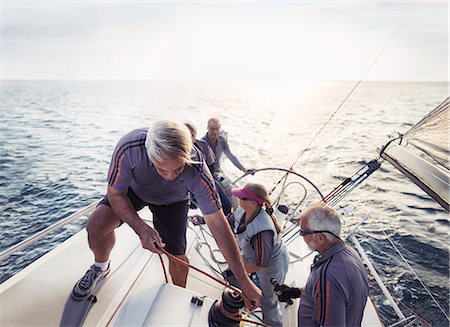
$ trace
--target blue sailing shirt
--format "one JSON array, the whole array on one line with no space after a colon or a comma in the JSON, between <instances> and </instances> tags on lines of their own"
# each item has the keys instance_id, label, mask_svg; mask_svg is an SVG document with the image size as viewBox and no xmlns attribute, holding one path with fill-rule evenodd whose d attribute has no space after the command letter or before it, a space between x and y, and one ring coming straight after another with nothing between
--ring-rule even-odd
<instances>
[{"instance_id":1,"label":"blue sailing shirt","mask_svg":"<svg viewBox=\"0 0 450 327\"><path fill-rule=\"evenodd\" d=\"M201 139L205 141L206 141L213 151L215 155L216 159L215 163L220 170L220 159L223 153L227 156L236 167L242 171L246 170L245 169L236 156L230 151L228 143L226 139L221 135L219 135L218 140L216 143L211 143L213 142L209 139L207 134Z\"/></svg>"},{"instance_id":2,"label":"blue sailing shirt","mask_svg":"<svg viewBox=\"0 0 450 327\"><path fill-rule=\"evenodd\" d=\"M118 143L113 154L108 174L108 182L111 187L118 191L123 191L130 187L135 193L140 198L145 202L157 205L166 205L182 201L188 199L188 192L193 193L200 208L204 215L216 213L221 209L221 204L214 183L212 176L199 150L194 147L191 156L193 160L200 163L186 164L183 171L174 181L167 181L160 176L148 156L145 146L145 142L147 135L148 128L143 128L134 130L122 137Z\"/></svg>"},{"instance_id":3,"label":"blue sailing shirt","mask_svg":"<svg viewBox=\"0 0 450 327\"><path fill-rule=\"evenodd\" d=\"M299 326L360 326L369 291L367 272L356 251L348 247L342 242L333 246L316 258L311 268L311 272L308 278L305 289L302 291L298 315L298 322Z\"/></svg>"}]
</instances>

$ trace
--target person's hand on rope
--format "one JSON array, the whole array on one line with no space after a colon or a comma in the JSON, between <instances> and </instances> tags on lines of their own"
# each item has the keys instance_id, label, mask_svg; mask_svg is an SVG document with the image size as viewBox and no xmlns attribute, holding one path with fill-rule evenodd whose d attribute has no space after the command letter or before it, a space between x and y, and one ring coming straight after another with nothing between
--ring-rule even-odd
<instances>
[{"instance_id":1,"label":"person's hand on rope","mask_svg":"<svg viewBox=\"0 0 450 327\"><path fill-rule=\"evenodd\" d=\"M248 278L248 283L245 283L245 285L241 285L241 288L245 305L245 309L251 312L252 312L261 305L262 293L260 289Z\"/></svg>"},{"instance_id":2,"label":"person's hand on rope","mask_svg":"<svg viewBox=\"0 0 450 327\"><path fill-rule=\"evenodd\" d=\"M205 221L203 217L199 215L191 215L193 216L188 216L188 218L194 226L201 225L201 224L205 224Z\"/></svg>"},{"instance_id":3,"label":"person's hand on rope","mask_svg":"<svg viewBox=\"0 0 450 327\"><path fill-rule=\"evenodd\" d=\"M147 225L147 227L144 232L139 233L139 236L141 241L142 247L149 250L154 253L161 254L162 252L160 249L164 248L165 246L160 237L158 232L154 229Z\"/></svg>"}]
</instances>

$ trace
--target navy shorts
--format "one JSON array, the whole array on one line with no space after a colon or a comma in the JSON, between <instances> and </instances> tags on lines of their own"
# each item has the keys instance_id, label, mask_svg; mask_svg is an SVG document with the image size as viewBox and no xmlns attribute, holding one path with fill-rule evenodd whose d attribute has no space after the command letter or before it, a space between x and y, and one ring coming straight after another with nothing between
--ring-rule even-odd
<instances>
[{"instance_id":1,"label":"navy shorts","mask_svg":"<svg viewBox=\"0 0 450 327\"><path fill-rule=\"evenodd\" d=\"M187 200L167 205L156 205L145 202L136 195L131 188L128 188L127 195L136 211L140 210L146 206L148 206L153 215L153 223L154 227L158 232L162 239L163 243L166 244L165 249L170 253L174 255L181 255L185 254L186 248L186 234L187 224L188 202ZM106 196L98 203L111 207L108 199Z\"/></svg>"}]
</instances>

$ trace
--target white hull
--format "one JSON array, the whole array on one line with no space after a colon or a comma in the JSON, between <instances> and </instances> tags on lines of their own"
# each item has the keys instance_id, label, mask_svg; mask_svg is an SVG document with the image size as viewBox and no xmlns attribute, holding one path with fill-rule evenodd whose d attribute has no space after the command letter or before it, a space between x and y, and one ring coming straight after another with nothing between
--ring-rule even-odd
<instances>
[{"instance_id":1,"label":"white hull","mask_svg":"<svg viewBox=\"0 0 450 327\"><path fill-rule=\"evenodd\" d=\"M111 256L111 272L108 280L98 295L98 301L93 305L84 322L84 326L207 326L209 309L215 300L220 298L224 287L207 277L190 268L186 290L165 282L165 278L159 256L143 249L137 236L126 224L116 231L117 242ZM88 247L86 231L82 230L50 252L2 284L0 302L1 314L0 323L1 327L16 326L59 326L63 310L74 284L92 263L93 256ZM305 283L313 255L303 261L292 264L287 277L287 284L301 286ZM195 249L198 242L194 230L188 229L188 254L191 264L209 273L214 274ZM283 308L284 326L297 326L297 314L298 300L293 305ZM381 326L372 302L368 301L363 326ZM298 255L304 255L308 250L300 237L288 248ZM203 306L196 306L190 303L192 296L206 296ZM200 250L204 256L210 258L206 246L202 246ZM218 248L209 236L208 240L213 248ZM146 211L139 214L149 217L150 213ZM167 258L164 257L165 266L168 267Z\"/></svg>"}]
</instances>

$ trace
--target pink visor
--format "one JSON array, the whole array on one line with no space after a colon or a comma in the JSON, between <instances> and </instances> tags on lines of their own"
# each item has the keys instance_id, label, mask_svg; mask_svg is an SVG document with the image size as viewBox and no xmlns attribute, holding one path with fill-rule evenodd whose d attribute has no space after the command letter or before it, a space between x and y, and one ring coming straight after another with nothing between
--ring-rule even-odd
<instances>
[{"instance_id":1,"label":"pink visor","mask_svg":"<svg viewBox=\"0 0 450 327\"><path fill-rule=\"evenodd\" d=\"M248 188L244 187L242 188L233 188L231 191L232 194L237 197L241 199L249 199L255 201L258 205L262 206L264 202L264 201L252 193Z\"/></svg>"}]
</instances>

